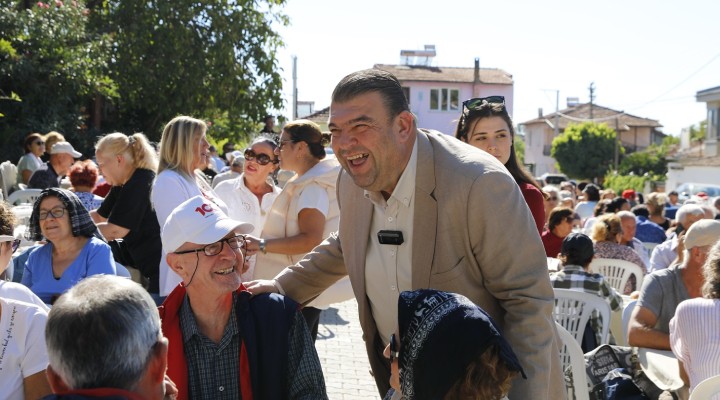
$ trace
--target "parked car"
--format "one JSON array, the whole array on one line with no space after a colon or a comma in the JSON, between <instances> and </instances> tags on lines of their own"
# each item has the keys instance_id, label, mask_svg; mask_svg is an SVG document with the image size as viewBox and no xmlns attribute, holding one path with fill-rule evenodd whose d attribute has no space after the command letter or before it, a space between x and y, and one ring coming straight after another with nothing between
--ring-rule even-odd
<instances>
[{"instance_id":1,"label":"parked car","mask_svg":"<svg viewBox=\"0 0 720 400\"><path fill-rule=\"evenodd\" d=\"M683 183L675 189L678 193L678 197L680 202L684 202L684 201L701 192L704 192L710 198L720 196L720 185L697 183Z\"/></svg>"},{"instance_id":2,"label":"parked car","mask_svg":"<svg viewBox=\"0 0 720 400\"><path fill-rule=\"evenodd\" d=\"M546 185L560 186L560 184L564 181L569 181L568 177L564 174L554 174L546 173L542 175L541 174L540 178L544 183Z\"/></svg>"}]
</instances>

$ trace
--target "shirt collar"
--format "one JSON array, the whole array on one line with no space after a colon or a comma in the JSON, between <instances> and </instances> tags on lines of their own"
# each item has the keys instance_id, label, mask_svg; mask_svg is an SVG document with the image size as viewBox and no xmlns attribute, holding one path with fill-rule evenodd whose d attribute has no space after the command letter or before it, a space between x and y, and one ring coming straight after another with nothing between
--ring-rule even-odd
<instances>
[{"instance_id":1,"label":"shirt collar","mask_svg":"<svg viewBox=\"0 0 720 400\"><path fill-rule=\"evenodd\" d=\"M202 334L199 329L189 301L189 298L186 293L180 309L181 328L183 337L183 342L188 343L195 337L201 338ZM235 311L235 306L237 293L233 292L232 309L229 321L222 338L229 334L232 336L239 332L237 323L234 317Z\"/></svg>"},{"instance_id":2,"label":"shirt collar","mask_svg":"<svg viewBox=\"0 0 720 400\"><path fill-rule=\"evenodd\" d=\"M389 200L392 199L402 204L406 207L409 207L412 198L414 194L415 185L417 170L417 155L418 141L416 138L412 151L411 156L392 193ZM381 193L365 190L364 193L364 197L368 199L376 205L381 206L385 206L387 203Z\"/></svg>"}]
</instances>

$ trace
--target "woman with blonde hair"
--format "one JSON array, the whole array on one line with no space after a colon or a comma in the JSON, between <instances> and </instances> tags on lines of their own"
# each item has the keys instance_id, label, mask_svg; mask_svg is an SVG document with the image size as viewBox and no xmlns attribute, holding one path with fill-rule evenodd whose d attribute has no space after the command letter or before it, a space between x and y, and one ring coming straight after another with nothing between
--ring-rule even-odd
<instances>
[{"instance_id":1,"label":"woman with blonde hair","mask_svg":"<svg viewBox=\"0 0 720 400\"><path fill-rule=\"evenodd\" d=\"M43 162L48 162L50 154L52 148L55 143L60 142L66 142L65 136L60 133L56 131L51 131L45 134L43 138L45 143L45 153L42 157Z\"/></svg>"},{"instance_id":2,"label":"woman with blonde hair","mask_svg":"<svg viewBox=\"0 0 720 400\"><path fill-rule=\"evenodd\" d=\"M648 220L658 225L666 231L670 228L670 220L664 216L665 198L661 193L653 192L647 196L645 203L647 207L650 214Z\"/></svg>"},{"instance_id":3,"label":"woman with blonde hair","mask_svg":"<svg viewBox=\"0 0 720 400\"><path fill-rule=\"evenodd\" d=\"M197 169L205 166L209 157L209 143L206 136L207 124L201 120L187 116L177 116L167 123L162 134L159 151L160 155L158 169L158 174L152 187L151 200L161 230L171 212L184 201L196 196L201 195L219 207L227 215L229 210L226 205L216 194ZM181 281L180 277L169 269L163 254L161 258L160 275L160 296L167 296Z\"/></svg>"},{"instance_id":4,"label":"woman with blonde hair","mask_svg":"<svg viewBox=\"0 0 720 400\"><path fill-rule=\"evenodd\" d=\"M101 206L96 210L91 212L91 216L106 239L110 242L115 260L122 264L136 268L149 282L148 291L154 296L158 296L159 274L159 267L161 252L160 229L150 199L150 193L157 166L157 156L145 135L138 133L128 136L122 133L111 133L101 138L95 145L97 162L106 181L112 186Z\"/></svg>"},{"instance_id":5,"label":"woman with blonde hair","mask_svg":"<svg viewBox=\"0 0 720 400\"><path fill-rule=\"evenodd\" d=\"M594 243L595 258L618 259L631 262L637 265L647 274L647 268L639 254L635 252L632 248L620 244L623 232L620 218L614 214L604 214L598 217L592 228L592 239ZM633 274L629 280L623 294L629 295L632 291L637 290L636 283L637 279Z\"/></svg>"}]
</instances>

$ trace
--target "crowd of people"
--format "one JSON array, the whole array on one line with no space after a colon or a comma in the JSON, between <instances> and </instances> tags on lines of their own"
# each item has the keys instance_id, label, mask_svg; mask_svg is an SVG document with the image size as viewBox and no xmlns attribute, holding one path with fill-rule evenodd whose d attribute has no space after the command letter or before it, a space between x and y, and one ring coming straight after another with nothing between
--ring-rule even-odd
<instances>
[{"instance_id":1,"label":"crowd of people","mask_svg":"<svg viewBox=\"0 0 720 400\"><path fill-rule=\"evenodd\" d=\"M327 399L320 361L314 345L322 309L335 302L356 298L367 354L380 399L524 398L559 399L566 397L553 312L553 287L585 291L603 297L618 311L624 293L639 298L628 329L631 345L675 350L692 388L714 369L696 354L713 329L691 331L698 318L719 313L717 279L720 261L720 224L705 204L670 205L677 211L672 221L665 217L665 197L654 192L644 201L629 189L619 196L592 183L564 182L558 186L540 186L519 162L514 149L515 132L502 95L465 100L454 136L419 128L398 80L388 73L371 68L343 77L332 94L327 134L309 120L290 121L276 131L274 116L265 117L262 131L241 152L230 142L212 147L205 121L181 115L166 123L156 149L143 134L111 133L97 140L93 161L81 154L57 132L27 135L18 168L17 186L41 189L27 225L23 250L14 234L17 223L9 204L0 204L0 274L12 266L14 282L0 281L0 333L9 332L0 352L0 397L64 399L103 398L186 399ZM619 291L591 269L592 258L617 258L637 264L643 273ZM559 257L562 270L550 276L546 257ZM586 351L601 345L599 336L587 334ZM594 317L588 328L593 334L603 322ZM287 182L277 179L280 169L291 175Z\"/></svg>"}]
</instances>

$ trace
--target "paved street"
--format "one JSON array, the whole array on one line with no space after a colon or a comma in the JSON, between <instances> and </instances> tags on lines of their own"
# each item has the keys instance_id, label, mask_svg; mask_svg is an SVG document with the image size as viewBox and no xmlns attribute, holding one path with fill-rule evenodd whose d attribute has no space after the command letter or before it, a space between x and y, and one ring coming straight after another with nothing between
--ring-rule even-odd
<instances>
[{"instance_id":1,"label":"paved street","mask_svg":"<svg viewBox=\"0 0 720 400\"><path fill-rule=\"evenodd\" d=\"M358 318L355 299L335 304L323 312L321 316L316 346L322 366L327 388L329 400L362 399L378 399L379 397L374 381L369 372L369 365Z\"/></svg>"}]
</instances>

